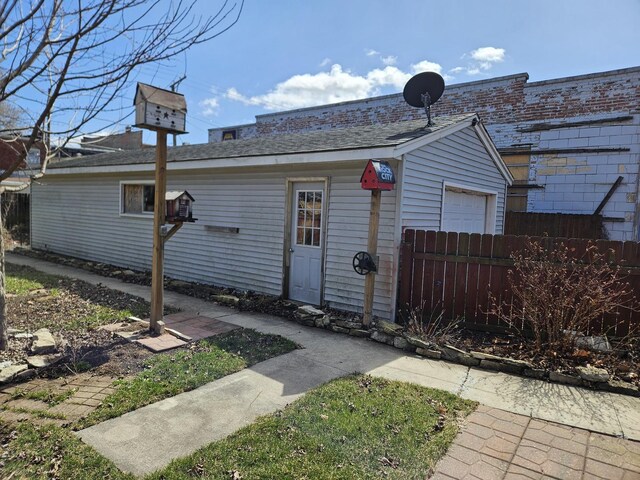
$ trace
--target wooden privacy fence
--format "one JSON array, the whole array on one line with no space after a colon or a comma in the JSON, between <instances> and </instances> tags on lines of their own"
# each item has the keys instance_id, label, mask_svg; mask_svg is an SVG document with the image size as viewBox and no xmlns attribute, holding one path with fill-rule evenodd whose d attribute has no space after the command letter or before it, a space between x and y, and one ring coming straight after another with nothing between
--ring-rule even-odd
<instances>
[{"instance_id":1,"label":"wooden privacy fence","mask_svg":"<svg viewBox=\"0 0 640 480\"><path fill-rule=\"evenodd\" d=\"M15 241L24 244L29 244L30 228L30 195L24 193L6 192L1 194L0 203L2 210L2 218L4 222L4 227Z\"/></svg>"},{"instance_id":2,"label":"wooden privacy fence","mask_svg":"<svg viewBox=\"0 0 640 480\"><path fill-rule=\"evenodd\" d=\"M519 235L590 239L606 239L606 233L601 215L592 215L549 213L515 212L506 212L504 228L505 235Z\"/></svg>"},{"instance_id":3,"label":"wooden privacy fence","mask_svg":"<svg viewBox=\"0 0 640 480\"><path fill-rule=\"evenodd\" d=\"M423 313L437 315L442 313L445 318L462 318L466 327L488 331L503 331L508 327L495 316L488 313L491 307L490 295L499 302L512 300L512 295L506 273L513 268L512 253L523 249L527 238L541 242L548 251L561 243L567 245L575 258L582 258L591 240L560 238L458 233L414 230L405 230L401 251L400 282L398 298L400 310L421 309ZM600 252L613 252L607 254L610 262L623 266L627 277L623 280L629 283L638 299L640 299L640 244L636 242L624 242L600 240L594 242ZM594 324L590 333L595 334L605 332L611 335L625 336L631 327L640 324L640 312L622 309L615 315L606 315Z\"/></svg>"}]
</instances>

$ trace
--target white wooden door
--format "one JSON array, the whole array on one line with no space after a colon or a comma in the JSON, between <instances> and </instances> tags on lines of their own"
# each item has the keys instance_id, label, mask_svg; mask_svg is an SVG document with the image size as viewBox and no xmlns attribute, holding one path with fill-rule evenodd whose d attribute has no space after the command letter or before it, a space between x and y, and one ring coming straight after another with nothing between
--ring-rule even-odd
<instances>
[{"instance_id":1,"label":"white wooden door","mask_svg":"<svg viewBox=\"0 0 640 480\"><path fill-rule=\"evenodd\" d=\"M294 183L293 187L290 253L289 288L289 298L295 300L315 305L319 305L321 301L323 236L322 231L324 208L324 187L322 183Z\"/></svg>"},{"instance_id":2,"label":"white wooden door","mask_svg":"<svg viewBox=\"0 0 640 480\"><path fill-rule=\"evenodd\" d=\"M487 205L487 196L466 193L449 190L445 191L442 225L442 231L476 233L486 233Z\"/></svg>"}]
</instances>

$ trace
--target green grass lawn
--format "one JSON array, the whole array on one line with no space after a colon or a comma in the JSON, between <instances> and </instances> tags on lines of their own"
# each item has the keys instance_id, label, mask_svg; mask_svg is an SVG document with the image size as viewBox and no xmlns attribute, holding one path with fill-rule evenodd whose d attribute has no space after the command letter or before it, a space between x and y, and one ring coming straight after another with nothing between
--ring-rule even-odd
<instances>
[{"instance_id":1,"label":"green grass lawn","mask_svg":"<svg viewBox=\"0 0 640 480\"><path fill-rule=\"evenodd\" d=\"M5 263L6 283L6 291L11 294L18 295L25 295L32 291L41 289L58 287L58 281L60 277L44 273L28 267L23 267L13 264Z\"/></svg>"},{"instance_id":2,"label":"green grass lawn","mask_svg":"<svg viewBox=\"0 0 640 480\"><path fill-rule=\"evenodd\" d=\"M1 477L19 480L27 479L50 480L103 480L135 480L134 476L123 473L107 459L99 454L92 448L83 443L67 429L51 425L35 425L29 422L23 422L13 426L0 421L0 452L7 455L0 466Z\"/></svg>"},{"instance_id":3,"label":"green grass lawn","mask_svg":"<svg viewBox=\"0 0 640 480\"><path fill-rule=\"evenodd\" d=\"M202 478L223 480L236 479L252 480L295 479L324 480L342 479L349 480L388 478L402 480L427 478L438 460L446 451L458 431L461 420L475 408L475 403L438 390L361 375L354 375L330 382L310 392L283 410L262 418L225 439L211 444L149 476L146 480L170 480ZM4 473L20 472L16 478L45 479L133 479L131 475L123 474L107 460L74 436L69 430L52 426L36 426L24 423L17 426L10 437L10 427L0 425L0 445L14 454L5 459Z\"/></svg>"},{"instance_id":4,"label":"green grass lawn","mask_svg":"<svg viewBox=\"0 0 640 480\"><path fill-rule=\"evenodd\" d=\"M117 390L103 401L101 406L86 418L77 426L82 428L118 416L146 405L196 388L217 379L248 367L265 360L294 350L297 346L294 342L276 335L262 334L250 329L239 329L212 338L199 341L189 349L182 349L175 352L155 355L149 358L148 368L131 379L120 380L116 382Z\"/></svg>"},{"instance_id":5,"label":"green grass lawn","mask_svg":"<svg viewBox=\"0 0 640 480\"><path fill-rule=\"evenodd\" d=\"M280 412L263 418L224 440L211 444L186 458L172 462L166 469L151 475L150 479L190 479L197 476L212 479L230 479L235 471L242 479L328 479L425 479L446 450L458 431L459 420L474 409L474 403L444 392L415 385L359 375L355 375L333 381L309 393Z\"/></svg>"}]
</instances>

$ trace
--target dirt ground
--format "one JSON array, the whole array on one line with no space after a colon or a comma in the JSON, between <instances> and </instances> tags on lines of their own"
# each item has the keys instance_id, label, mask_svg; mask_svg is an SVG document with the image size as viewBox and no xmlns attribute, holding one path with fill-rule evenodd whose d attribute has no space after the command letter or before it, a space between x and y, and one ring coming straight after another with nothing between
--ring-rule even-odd
<instances>
[{"instance_id":1,"label":"dirt ground","mask_svg":"<svg viewBox=\"0 0 640 480\"><path fill-rule=\"evenodd\" d=\"M36 279L45 287L20 294L8 294L7 299L7 319L10 330L8 351L0 351L0 361L10 360L15 364L24 362L30 353L32 338L18 338L10 333L17 330L27 337L40 328L49 328L56 341L57 353L64 356L63 360L53 368L38 370L38 375L52 377L80 371L92 370L97 374L118 377L132 374L143 368L144 359L151 354L144 347L130 343L111 331L101 328L107 324L124 321L131 315L143 318L148 316L149 304L145 300L125 293L67 278L40 275L34 271L7 264L7 273L21 278ZM141 330L141 323L129 322L124 329L132 331ZM175 313L175 309L167 308L166 313Z\"/></svg>"},{"instance_id":2,"label":"dirt ground","mask_svg":"<svg viewBox=\"0 0 640 480\"><path fill-rule=\"evenodd\" d=\"M452 345L463 350L482 352L529 362L535 368L572 374L577 366L590 366L606 369L614 379L632 383L640 387L639 371L640 367L640 339L635 338L623 345L618 345L612 340L613 351L603 352L577 348L570 352L554 351L546 354L536 353L532 341L513 335L504 335L466 330L461 330L449 339Z\"/></svg>"}]
</instances>

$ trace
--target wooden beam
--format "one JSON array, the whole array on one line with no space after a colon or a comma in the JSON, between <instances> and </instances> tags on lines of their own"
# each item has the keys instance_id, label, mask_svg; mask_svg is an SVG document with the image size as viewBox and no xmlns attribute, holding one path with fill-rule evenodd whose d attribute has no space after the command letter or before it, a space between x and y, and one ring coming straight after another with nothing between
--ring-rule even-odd
<instances>
[{"instance_id":1,"label":"wooden beam","mask_svg":"<svg viewBox=\"0 0 640 480\"><path fill-rule=\"evenodd\" d=\"M532 132L556 129L564 129L584 126L606 124L620 122L625 122L633 120L633 116L629 115L615 117L571 122L555 123L540 123L524 128L516 129L517 132Z\"/></svg>"},{"instance_id":2,"label":"wooden beam","mask_svg":"<svg viewBox=\"0 0 640 480\"><path fill-rule=\"evenodd\" d=\"M517 148L503 148L498 150L501 155L514 155L519 154L542 155L558 155L565 154L569 155L578 154L588 154L611 153L620 153L629 152L631 148L625 147L586 147L582 148L572 148L550 149L540 149L536 150Z\"/></svg>"},{"instance_id":3,"label":"wooden beam","mask_svg":"<svg viewBox=\"0 0 640 480\"><path fill-rule=\"evenodd\" d=\"M163 241L166 243L183 225L182 221L173 225L171 229L163 236Z\"/></svg>"},{"instance_id":4,"label":"wooden beam","mask_svg":"<svg viewBox=\"0 0 640 480\"><path fill-rule=\"evenodd\" d=\"M597 215L601 212L608 202L611 197L623 180L623 176L618 176L618 177L609 190L599 205L594 212L593 215Z\"/></svg>"},{"instance_id":5,"label":"wooden beam","mask_svg":"<svg viewBox=\"0 0 640 480\"><path fill-rule=\"evenodd\" d=\"M371 200L370 215L368 237L367 251L373 258L378 268L377 251L381 195L381 190L372 190L371 195ZM375 281L376 272L372 272L366 275L365 280L364 305L363 310L363 325L366 326L370 325L372 318L373 305Z\"/></svg>"},{"instance_id":6,"label":"wooden beam","mask_svg":"<svg viewBox=\"0 0 640 480\"><path fill-rule=\"evenodd\" d=\"M162 327L163 311L163 281L164 275L163 268L164 246L164 240L161 229L165 222L166 206L165 198L166 194L166 174L167 152L167 135L165 131L158 130L157 135L155 175L154 217L153 234L152 280L151 301L150 330L155 333L161 333Z\"/></svg>"}]
</instances>

